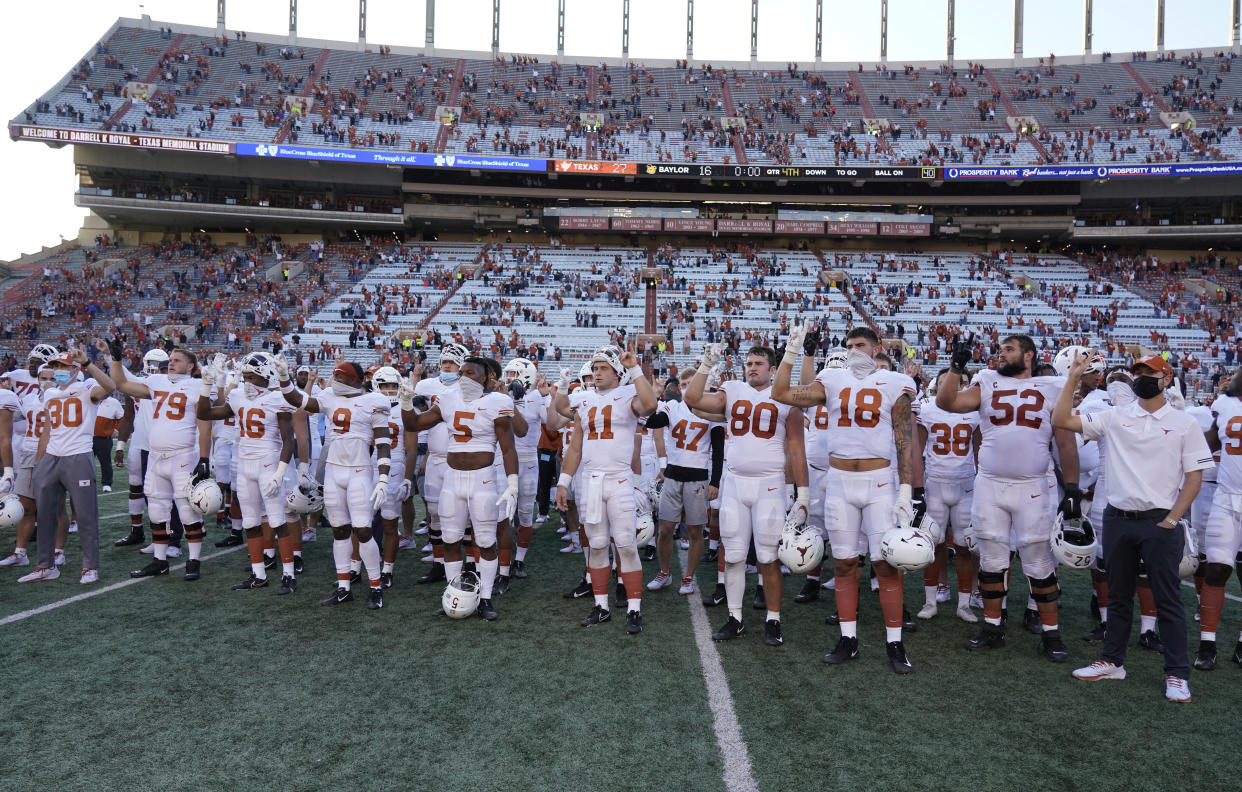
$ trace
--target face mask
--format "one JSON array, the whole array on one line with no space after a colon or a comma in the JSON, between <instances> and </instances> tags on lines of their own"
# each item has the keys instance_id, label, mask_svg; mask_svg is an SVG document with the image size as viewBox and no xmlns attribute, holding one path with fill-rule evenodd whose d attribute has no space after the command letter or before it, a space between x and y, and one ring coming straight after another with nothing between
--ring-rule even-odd
<instances>
[{"instance_id":1,"label":"face mask","mask_svg":"<svg viewBox=\"0 0 1242 792\"><path fill-rule=\"evenodd\" d=\"M682 401L681 392L673 388L668 388L664 394L665 400L670 401Z\"/></svg>"},{"instance_id":2,"label":"face mask","mask_svg":"<svg viewBox=\"0 0 1242 792\"><path fill-rule=\"evenodd\" d=\"M248 400L253 400L258 397L260 391L258 387L253 384L248 382L243 382L243 393Z\"/></svg>"},{"instance_id":3,"label":"face mask","mask_svg":"<svg viewBox=\"0 0 1242 792\"><path fill-rule=\"evenodd\" d=\"M182 381L189 376L186 374L168 374L167 377L171 383L176 383Z\"/></svg>"},{"instance_id":4,"label":"face mask","mask_svg":"<svg viewBox=\"0 0 1242 792\"><path fill-rule=\"evenodd\" d=\"M1132 403L1137 399L1134 391L1129 383L1124 381L1112 381L1106 387L1106 391L1110 399L1114 406L1119 407Z\"/></svg>"},{"instance_id":5,"label":"face mask","mask_svg":"<svg viewBox=\"0 0 1242 792\"><path fill-rule=\"evenodd\" d=\"M443 385L452 385L458 381L460 375L456 372L451 373L442 371L438 376Z\"/></svg>"},{"instance_id":6,"label":"face mask","mask_svg":"<svg viewBox=\"0 0 1242 792\"><path fill-rule=\"evenodd\" d=\"M1161 390L1158 377L1148 376L1138 376L1134 380L1131 386L1135 395L1141 399L1149 399L1154 397L1159 394Z\"/></svg>"},{"instance_id":7,"label":"face mask","mask_svg":"<svg viewBox=\"0 0 1242 792\"><path fill-rule=\"evenodd\" d=\"M348 397L357 395L361 393L361 389L333 379L331 383L332 392L339 397Z\"/></svg>"},{"instance_id":8,"label":"face mask","mask_svg":"<svg viewBox=\"0 0 1242 792\"><path fill-rule=\"evenodd\" d=\"M857 348L853 348L847 351L846 356L845 366L854 375L856 379L863 379L871 373L876 370L877 366L876 360L870 355Z\"/></svg>"},{"instance_id":9,"label":"face mask","mask_svg":"<svg viewBox=\"0 0 1242 792\"><path fill-rule=\"evenodd\" d=\"M475 401L483 395L484 391L484 387L480 384L469 378L462 378L460 386L461 394L464 401L468 403Z\"/></svg>"},{"instance_id":10,"label":"face mask","mask_svg":"<svg viewBox=\"0 0 1242 792\"><path fill-rule=\"evenodd\" d=\"M56 370L53 375L57 384L61 386L65 386L71 382L73 378L73 374L69 371L63 370Z\"/></svg>"}]
</instances>

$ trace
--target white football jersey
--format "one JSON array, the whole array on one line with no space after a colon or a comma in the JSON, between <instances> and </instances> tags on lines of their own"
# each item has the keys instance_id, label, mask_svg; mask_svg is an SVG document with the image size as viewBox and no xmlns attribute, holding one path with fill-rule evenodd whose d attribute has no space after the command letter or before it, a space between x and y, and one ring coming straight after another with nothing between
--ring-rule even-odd
<instances>
[{"instance_id":1,"label":"white football jersey","mask_svg":"<svg viewBox=\"0 0 1242 792\"><path fill-rule=\"evenodd\" d=\"M915 414L920 425L924 427L928 434L924 452L924 478L944 480L953 480L975 477L976 471L973 442L973 435L979 421L978 412L961 414L948 412L938 408L932 398L915 405Z\"/></svg>"},{"instance_id":2,"label":"white football jersey","mask_svg":"<svg viewBox=\"0 0 1242 792\"><path fill-rule=\"evenodd\" d=\"M372 392L363 392L353 396L338 396L330 390L325 390L315 397L320 411L326 418L327 432L331 438L326 459L327 463L341 466L354 467L369 464L375 427L387 427L392 408L388 399L381 394Z\"/></svg>"},{"instance_id":3,"label":"white football jersey","mask_svg":"<svg viewBox=\"0 0 1242 792\"><path fill-rule=\"evenodd\" d=\"M284 446L279 428L278 417L281 413L293 414L294 408L286 402L281 392L274 390L262 390L253 400L247 399L243 387L236 387L229 393L226 401L236 416L239 438L236 450L240 459L270 460L279 457Z\"/></svg>"},{"instance_id":4,"label":"white football jersey","mask_svg":"<svg viewBox=\"0 0 1242 792\"><path fill-rule=\"evenodd\" d=\"M93 434L97 408L90 395L96 384L92 378L74 380L63 388L55 386L44 393L44 400L50 431L46 453L55 456L68 456L91 453L93 448Z\"/></svg>"},{"instance_id":5,"label":"white football jersey","mask_svg":"<svg viewBox=\"0 0 1242 792\"><path fill-rule=\"evenodd\" d=\"M167 374L154 374L144 381L150 393L149 405L151 412L151 433L149 439L150 451L174 451L194 447L197 441L197 422L195 414L195 406L201 392L201 380L187 376L174 383Z\"/></svg>"},{"instance_id":6,"label":"white football jersey","mask_svg":"<svg viewBox=\"0 0 1242 792\"><path fill-rule=\"evenodd\" d=\"M726 469L732 474L751 477L784 476L786 459L786 421L791 412L790 406L776 402L771 397L771 385L757 390L739 379L723 382L721 388L726 397L727 441L725 460ZM801 410L794 410L798 426L802 430Z\"/></svg>"},{"instance_id":7,"label":"white football jersey","mask_svg":"<svg viewBox=\"0 0 1242 792\"><path fill-rule=\"evenodd\" d=\"M892 421L892 408L901 397L907 396L913 399L916 389L913 379L902 373L877 369L860 380L847 369L826 369L815 378L825 390L829 428L827 441L830 454L842 459L894 459L895 445Z\"/></svg>"},{"instance_id":8,"label":"white football jersey","mask_svg":"<svg viewBox=\"0 0 1242 792\"><path fill-rule=\"evenodd\" d=\"M668 464L695 470L709 470L711 462L711 423L694 414L684 402L679 400L671 400L658 402L657 411L668 415L669 425L665 431L665 450Z\"/></svg>"},{"instance_id":9,"label":"white football jersey","mask_svg":"<svg viewBox=\"0 0 1242 792\"><path fill-rule=\"evenodd\" d=\"M449 436L450 432L447 420L443 423L437 424L430 429L419 433L419 443L427 444L427 452L431 455L445 455L449 449ZM415 394L427 396L430 406L436 406L444 393L451 391L455 392L459 389L457 384L446 385L437 377L420 380L415 387Z\"/></svg>"},{"instance_id":10,"label":"white football jersey","mask_svg":"<svg viewBox=\"0 0 1242 792\"><path fill-rule=\"evenodd\" d=\"M1020 379L1003 376L993 370L982 370L974 377L980 392L979 425L982 436L979 458L979 472L993 478L1007 481L1047 477L1052 461L1050 443L1053 433L1051 412L1066 380L1062 377L1035 377Z\"/></svg>"},{"instance_id":11,"label":"white football jersey","mask_svg":"<svg viewBox=\"0 0 1242 792\"><path fill-rule=\"evenodd\" d=\"M830 465L829 440L830 436L829 427L829 414L827 406L820 404L809 410L804 421L806 428L805 440L807 461L811 465L822 470L827 470Z\"/></svg>"},{"instance_id":12,"label":"white football jersey","mask_svg":"<svg viewBox=\"0 0 1242 792\"><path fill-rule=\"evenodd\" d=\"M1210 431L1214 418L1211 408L1205 405L1193 405L1187 407L1186 412L1197 420L1201 430L1206 434ZM1220 464L1221 458L1221 452L1213 452L1213 461L1217 467L1210 468L1204 470L1202 479L1203 483L1217 483L1217 468Z\"/></svg>"},{"instance_id":13,"label":"white football jersey","mask_svg":"<svg viewBox=\"0 0 1242 792\"><path fill-rule=\"evenodd\" d=\"M635 386L628 384L603 392L582 388L569 395L571 409L576 409L576 423L584 432L579 470L610 473L630 471L638 420L631 407L636 394Z\"/></svg>"},{"instance_id":14,"label":"white football jersey","mask_svg":"<svg viewBox=\"0 0 1242 792\"><path fill-rule=\"evenodd\" d=\"M3 375L9 379L14 393L19 399L32 392L39 392L37 377L32 376L26 368L17 368Z\"/></svg>"},{"instance_id":15,"label":"white football jersey","mask_svg":"<svg viewBox=\"0 0 1242 792\"><path fill-rule=\"evenodd\" d=\"M130 447L138 451L149 450L149 444L150 432L153 414L153 404L148 400L131 399L134 407L133 426L129 442ZM145 385L148 380L147 376L127 374L127 379Z\"/></svg>"},{"instance_id":16,"label":"white football jersey","mask_svg":"<svg viewBox=\"0 0 1242 792\"><path fill-rule=\"evenodd\" d=\"M1232 396L1220 396L1211 404L1211 411L1214 415L1221 447L1217 479L1218 487L1226 492L1242 494L1242 400Z\"/></svg>"},{"instance_id":17,"label":"white football jersey","mask_svg":"<svg viewBox=\"0 0 1242 792\"><path fill-rule=\"evenodd\" d=\"M463 399L459 388L449 388L441 393L437 405L442 418L442 423L448 427L448 453L464 453L485 451L495 453L498 438L494 422L499 418L512 418L514 408L512 398L506 394L498 392L487 393L469 404Z\"/></svg>"},{"instance_id":18,"label":"white football jersey","mask_svg":"<svg viewBox=\"0 0 1242 792\"><path fill-rule=\"evenodd\" d=\"M37 451L39 440L47 420L47 415L42 392L38 390L28 391L19 403L24 417L22 443L18 451L33 452Z\"/></svg>"},{"instance_id":19,"label":"white football jersey","mask_svg":"<svg viewBox=\"0 0 1242 792\"><path fill-rule=\"evenodd\" d=\"M390 409L387 424L392 443L390 447L390 458L404 460L405 448L405 434L400 403L390 405Z\"/></svg>"},{"instance_id":20,"label":"white football jersey","mask_svg":"<svg viewBox=\"0 0 1242 792\"><path fill-rule=\"evenodd\" d=\"M515 434L514 439L516 451L519 459L531 459L537 456L540 436L547 412L546 400L538 390L532 389L526 393L522 399L514 402L515 411L520 412L528 425L528 430L525 436L519 437Z\"/></svg>"},{"instance_id":21,"label":"white football jersey","mask_svg":"<svg viewBox=\"0 0 1242 792\"><path fill-rule=\"evenodd\" d=\"M23 443L23 438L26 423L24 414L21 408L19 397L13 390L0 389L0 410L9 410L12 415L12 423L11 448L13 456L14 466Z\"/></svg>"}]
</instances>

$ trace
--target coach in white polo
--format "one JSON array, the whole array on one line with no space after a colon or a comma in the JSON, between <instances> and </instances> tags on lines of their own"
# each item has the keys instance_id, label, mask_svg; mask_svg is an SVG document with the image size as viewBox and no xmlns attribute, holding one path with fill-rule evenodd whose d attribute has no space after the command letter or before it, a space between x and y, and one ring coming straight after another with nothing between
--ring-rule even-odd
<instances>
[{"instance_id":1,"label":"coach in white polo","mask_svg":"<svg viewBox=\"0 0 1242 792\"><path fill-rule=\"evenodd\" d=\"M1135 402L1082 416L1071 414L1079 379L1092 358L1090 353L1075 358L1052 415L1054 425L1107 443L1107 468L1102 552L1109 584L1108 618L1103 649L1097 662L1073 672L1075 677L1089 681L1125 678L1124 660L1132 625L1132 609L1140 561L1145 565L1157 606L1158 622L1165 659L1166 699L1181 702L1191 701L1185 615L1178 572L1186 537L1177 523L1187 513L1200 488L1203 470L1214 467L1210 449L1195 418L1166 404L1164 390L1173 382L1173 370L1159 354L1142 357L1131 366Z\"/></svg>"}]
</instances>

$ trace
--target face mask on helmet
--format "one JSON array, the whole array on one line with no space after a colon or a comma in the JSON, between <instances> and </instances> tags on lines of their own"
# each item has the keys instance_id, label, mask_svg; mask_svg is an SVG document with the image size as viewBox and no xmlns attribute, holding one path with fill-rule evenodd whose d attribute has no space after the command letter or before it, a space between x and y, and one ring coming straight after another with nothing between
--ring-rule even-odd
<instances>
[{"instance_id":1,"label":"face mask on helmet","mask_svg":"<svg viewBox=\"0 0 1242 792\"><path fill-rule=\"evenodd\" d=\"M850 348L846 354L845 367L858 379L863 379L871 373L877 368L877 363L874 357L857 348Z\"/></svg>"}]
</instances>

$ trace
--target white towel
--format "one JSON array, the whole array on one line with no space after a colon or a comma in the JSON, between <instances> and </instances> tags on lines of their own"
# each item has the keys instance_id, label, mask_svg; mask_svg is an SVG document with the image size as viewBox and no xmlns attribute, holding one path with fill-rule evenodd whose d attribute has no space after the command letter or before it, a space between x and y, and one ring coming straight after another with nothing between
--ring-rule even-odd
<instances>
[{"instance_id":1,"label":"white towel","mask_svg":"<svg viewBox=\"0 0 1242 792\"><path fill-rule=\"evenodd\" d=\"M578 504L581 518L583 523L591 525L601 524L604 517L603 489L605 478L604 473L588 473L583 479L583 491Z\"/></svg>"}]
</instances>

